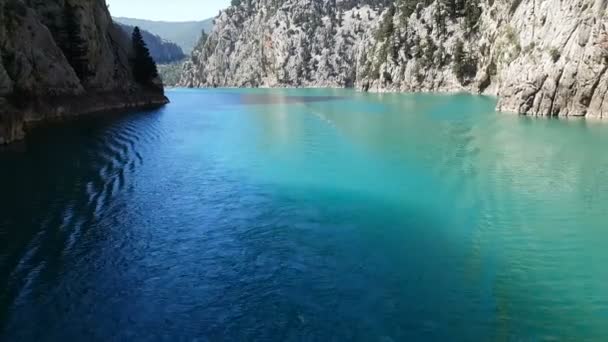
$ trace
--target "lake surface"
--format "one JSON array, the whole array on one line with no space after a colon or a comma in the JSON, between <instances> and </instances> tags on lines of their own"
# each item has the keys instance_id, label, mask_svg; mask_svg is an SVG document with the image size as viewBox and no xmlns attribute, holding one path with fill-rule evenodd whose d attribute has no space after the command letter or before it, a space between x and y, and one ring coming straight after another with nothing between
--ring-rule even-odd
<instances>
[{"instance_id":1,"label":"lake surface","mask_svg":"<svg viewBox=\"0 0 608 342\"><path fill-rule=\"evenodd\" d=\"M488 97L386 94L364 94L343 90L175 90L167 93L173 103L160 110L86 120L34 132L24 146L0 152L0 340L23 341L71 340L264 341L292 341L519 340L608 340L608 124L591 121L538 119L494 113L495 100Z\"/></svg>"}]
</instances>

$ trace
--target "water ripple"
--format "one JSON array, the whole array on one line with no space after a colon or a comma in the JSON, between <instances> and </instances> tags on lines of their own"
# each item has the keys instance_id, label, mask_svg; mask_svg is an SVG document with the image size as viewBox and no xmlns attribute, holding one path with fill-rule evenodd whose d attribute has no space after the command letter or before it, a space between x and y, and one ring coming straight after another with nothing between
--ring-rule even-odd
<instances>
[{"instance_id":1,"label":"water ripple","mask_svg":"<svg viewBox=\"0 0 608 342\"><path fill-rule=\"evenodd\" d=\"M607 334L608 294L606 211L608 188L604 181L608 159L602 149L608 142L606 129L557 121L530 120L493 113L494 102L478 97L383 94L379 95L319 90L282 90L267 96L245 95L273 90L181 90L170 93L173 103L164 110L95 120L30 135L33 139L22 154L0 156L0 186L7 194L0 205L0 276L5 285L0 293L0 340L192 340L198 338L213 340L334 340L396 341L405 340L602 340Z\"/></svg>"}]
</instances>

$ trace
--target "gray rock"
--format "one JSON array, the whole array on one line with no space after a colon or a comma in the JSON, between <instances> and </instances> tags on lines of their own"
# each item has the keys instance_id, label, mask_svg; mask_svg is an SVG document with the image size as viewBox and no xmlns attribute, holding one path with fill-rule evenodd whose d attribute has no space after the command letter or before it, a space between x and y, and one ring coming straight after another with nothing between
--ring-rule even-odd
<instances>
[{"instance_id":1,"label":"gray rock","mask_svg":"<svg viewBox=\"0 0 608 342\"><path fill-rule=\"evenodd\" d=\"M1 62L0 64L0 97L2 97L12 93L13 89L13 83L3 66Z\"/></svg>"},{"instance_id":2,"label":"gray rock","mask_svg":"<svg viewBox=\"0 0 608 342\"><path fill-rule=\"evenodd\" d=\"M179 85L192 87L352 87L368 91L430 91L453 92L465 91L499 96L498 110L535 115L603 117L608 107L604 100L608 87L608 25L605 0L523 0L516 2L503 0L479 1L479 18L467 22L476 7L467 8L464 15L450 16L443 1L433 1L424 6L421 2L411 13L405 13L403 8L390 9L389 1L371 1L287 0L278 5L273 0L253 0L225 10L216 19L216 24L209 37L194 50L191 60L185 64ZM458 62L454 57L458 47L462 47L465 57Z\"/></svg>"},{"instance_id":3,"label":"gray rock","mask_svg":"<svg viewBox=\"0 0 608 342\"><path fill-rule=\"evenodd\" d=\"M24 138L24 128L31 124L65 117L98 112L104 109L117 109L145 105L167 103L161 85L155 89L143 88L133 80L129 59L131 51L129 38L111 20L105 1L93 0L0 0L0 144ZM67 2L73 5L80 28L80 36L86 48L85 58L89 75L84 79L80 79L59 45L66 40L64 30L66 20L64 7Z\"/></svg>"}]
</instances>

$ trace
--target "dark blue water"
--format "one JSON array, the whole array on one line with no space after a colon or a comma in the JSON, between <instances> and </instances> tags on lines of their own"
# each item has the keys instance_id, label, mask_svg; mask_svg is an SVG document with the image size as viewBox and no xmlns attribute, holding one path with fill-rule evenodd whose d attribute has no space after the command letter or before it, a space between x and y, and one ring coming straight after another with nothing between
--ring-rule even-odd
<instances>
[{"instance_id":1,"label":"dark blue water","mask_svg":"<svg viewBox=\"0 0 608 342\"><path fill-rule=\"evenodd\" d=\"M608 215L606 209L608 202L608 125L595 122L534 119L494 113L494 99L470 96L376 95L334 90L178 90L169 92L172 103L163 109L124 116L108 116L35 131L23 146L0 152L0 340L23 341L79 340L262 341L545 340L602 340L608 338Z\"/></svg>"}]
</instances>

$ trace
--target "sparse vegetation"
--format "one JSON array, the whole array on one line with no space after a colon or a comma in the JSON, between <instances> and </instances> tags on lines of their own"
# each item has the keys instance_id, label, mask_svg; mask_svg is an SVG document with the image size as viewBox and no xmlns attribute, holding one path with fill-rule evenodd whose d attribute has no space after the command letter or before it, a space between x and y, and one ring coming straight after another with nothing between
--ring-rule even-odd
<instances>
[{"instance_id":1,"label":"sparse vegetation","mask_svg":"<svg viewBox=\"0 0 608 342\"><path fill-rule=\"evenodd\" d=\"M459 39L454 46L453 59L453 71L456 76L460 82L464 84L471 78L475 77L477 73L477 60L469 53L465 49L464 43Z\"/></svg>"},{"instance_id":2,"label":"sparse vegetation","mask_svg":"<svg viewBox=\"0 0 608 342\"><path fill-rule=\"evenodd\" d=\"M183 67L183 62L176 62L178 63L166 64L159 64L158 67L159 74L162 80L164 85L169 87L176 86L180 80L181 74Z\"/></svg>"},{"instance_id":3,"label":"sparse vegetation","mask_svg":"<svg viewBox=\"0 0 608 342\"><path fill-rule=\"evenodd\" d=\"M556 48L554 47L550 49L549 53L553 62L556 63L561 57L561 52Z\"/></svg>"}]
</instances>

